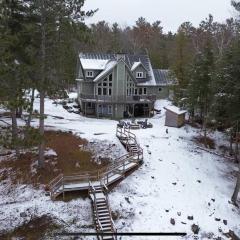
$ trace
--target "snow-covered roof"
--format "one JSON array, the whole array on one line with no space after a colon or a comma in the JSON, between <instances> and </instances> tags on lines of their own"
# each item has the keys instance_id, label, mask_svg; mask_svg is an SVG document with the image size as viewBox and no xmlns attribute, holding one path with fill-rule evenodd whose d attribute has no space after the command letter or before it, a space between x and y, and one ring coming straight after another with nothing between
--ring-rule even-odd
<instances>
[{"instance_id":1,"label":"snow-covered roof","mask_svg":"<svg viewBox=\"0 0 240 240\"><path fill-rule=\"evenodd\" d=\"M100 79L112 69L117 65L117 61L107 61L109 62L105 65L105 69L98 75L97 76L94 80L94 82L98 81Z\"/></svg>"},{"instance_id":2,"label":"snow-covered roof","mask_svg":"<svg viewBox=\"0 0 240 240\"><path fill-rule=\"evenodd\" d=\"M156 83L155 78L150 60L148 56L149 55L133 54L121 54L125 57L123 57L125 63L129 68L130 70L137 66L141 63L144 68L147 72L145 82L140 82L140 79L135 80L137 81L139 86L156 86ZM104 74L105 73L106 65L108 62L117 61L118 59L118 54L93 53L80 53L79 56L81 62L84 70L89 69L104 70ZM105 68L104 66L105 63Z\"/></svg>"},{"instance_id":3,"label":"snow-covered roof","mask_svg":"<svg viewBox=\"0 0 240 240\"><path fill-rule=\"evenodd\" d=\"M134 62L134 63L131 68L131 71L133 71L139 66L143 64L140 62Z\"/></svg>"},{"instance_id":4,"label":"snow-covered roof","mask_svg":"<svg viewBox=\"0 0 240 240\"><path fill-rule=\"evenodd\" d=\"M165 109L177 114L183 114L187 112L186 110L182 110L179 108L175 106L171 105L164 107Z\"/></svg>"},{"instance_id":5,"label":"snow-covered roof","mask_svg":"<svg viewBox=\"0 0 240 240\"><path fill-rule=\"evenodd\" d=\"M88 69L91 70L89 69L96 70L104 70L109 60L97 59L90 59L80 58L81 63L84 70Z\"/></svg>"}]
</instances>

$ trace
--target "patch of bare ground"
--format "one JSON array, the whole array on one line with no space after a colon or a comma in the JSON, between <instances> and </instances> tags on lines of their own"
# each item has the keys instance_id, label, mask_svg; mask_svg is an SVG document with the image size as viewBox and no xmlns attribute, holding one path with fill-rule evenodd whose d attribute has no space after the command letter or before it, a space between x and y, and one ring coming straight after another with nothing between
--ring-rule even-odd
<instances>
[{"instance_id":1,"label":"patch of bare ground","mask_svg":"<svg viewBox=\"0 0 240 240\"><path fill-rule=\"evenodd\" d=\"M13 231L11 232L0 234L0 239L4 240L21 239L32 240L39 239L47 239L51 236L53 236L54 232L55 232L62 227L62 226L54 221L51 217L47 215L44 215L40 217L34 217L29 221L20 226ZM46 236L50 236L49 237L46 238Z\"/></svg>"},{"instance_id":2,"label":"patch of bare ground","mask_svg":"<svg viewBox=\"0 0 240 240\"><path fill-rule=\"evenodd\" d=\"M206 147L210 149L215 149L215 143L214 139L210 138L211 137L206 137L206 140L204 136L200 135L201 136L197 136L193 138L194 142L195 142Z\"/></svg>"},{"instance_id":3,"label":"patch of bare ground","mask_svg":"<svg viewBox=\"0 0 240 240\"><path fill-rule=\"evenodd\" d=\"M101 161L101 164L98 164L92 160L92 155L91 151L87 150L79 146L85 146L88 144L87 140L79 138L71 133L57 131L47 131L45 134L46 148L50 148L56 152L57 156L46 156L45 161L45 165L44 169L37 169L37 152L27 152L21 155L19 159L16 159L13 157L6 156L4 161L0 161L0 180L4 180L10 177L13 183L28 184L38 185L39 184L46 184L55 177L61 173L68 175L79 173L82 171L92 171L96 170L100 168L105 168L109 163L108 159Z\"/></svg>"}]
</instances>

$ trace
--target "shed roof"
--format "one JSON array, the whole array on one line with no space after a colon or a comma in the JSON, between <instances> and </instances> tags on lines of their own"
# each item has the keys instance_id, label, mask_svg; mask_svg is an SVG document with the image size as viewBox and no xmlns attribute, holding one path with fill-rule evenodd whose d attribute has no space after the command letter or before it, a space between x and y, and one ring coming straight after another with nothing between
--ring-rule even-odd
<instances>
[{"instance_id":1,"label":"shed roof","mask_svg":"<svg viewBox=\"0 0 240 240\"><path fill-rule=\"evenodd\" d=\"M187 111L186 110L182 110L178 107L173 105L168 106L164 107L165 109L170 111L174 113L179 115L182 114L186 113Z\"/></svg>"}]
</instances>

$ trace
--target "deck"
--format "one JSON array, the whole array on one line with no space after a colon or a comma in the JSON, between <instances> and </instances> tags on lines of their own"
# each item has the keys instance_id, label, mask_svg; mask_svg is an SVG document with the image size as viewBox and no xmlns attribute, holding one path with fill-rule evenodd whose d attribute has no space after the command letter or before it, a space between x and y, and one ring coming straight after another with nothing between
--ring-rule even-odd
<instances>
[{"instance_id":1,"label":"deck","mask_svg":"<svg viewBox=\"0 0 240 240\"><path fill-rule=\"evenodd\" d=\"M78 174L75 174L68 176L61 174L59 175L48 184L51 198L54 201L58 196L63 195L63 199L66 192L79 191L85 191L87 190L92 201L93 209L94 221L99 240L115 240L117 231L112 218L110 208L108 202L108 187L113 184L118 182L126 177L128 173L138 168L143 162L143 150L139 145L134 134L128 128L117 125L116 135L126 149L128 153L114 160L114 162L108 168L100 169L96 171L83 171Z\"/></svg>"}]
</instances>

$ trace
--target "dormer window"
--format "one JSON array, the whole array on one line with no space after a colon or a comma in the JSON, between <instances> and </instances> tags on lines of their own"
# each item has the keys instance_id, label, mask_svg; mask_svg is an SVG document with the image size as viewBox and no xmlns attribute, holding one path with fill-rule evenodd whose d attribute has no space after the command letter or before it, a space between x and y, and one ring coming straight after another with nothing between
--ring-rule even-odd
<instances>
[{"instance_id":1,"label":"dormer window","mask_svg":"<svg viewBox=\"0 0 240 240\"><path fill-rule=\"evenodd\" d=\"M93 77L93 71L87 71L86 73L86 77L91 77L89 78Z\"/></svg>"},{"instance_id":2,"label":"dormer window","mask_svg":"<svg viewBox=\"0 0 240 240\"><path fill-rule=\"evenodd\" d=\"M136 78L143 78L143 72L136 72Z\"/></svg>"}]
</instances>

